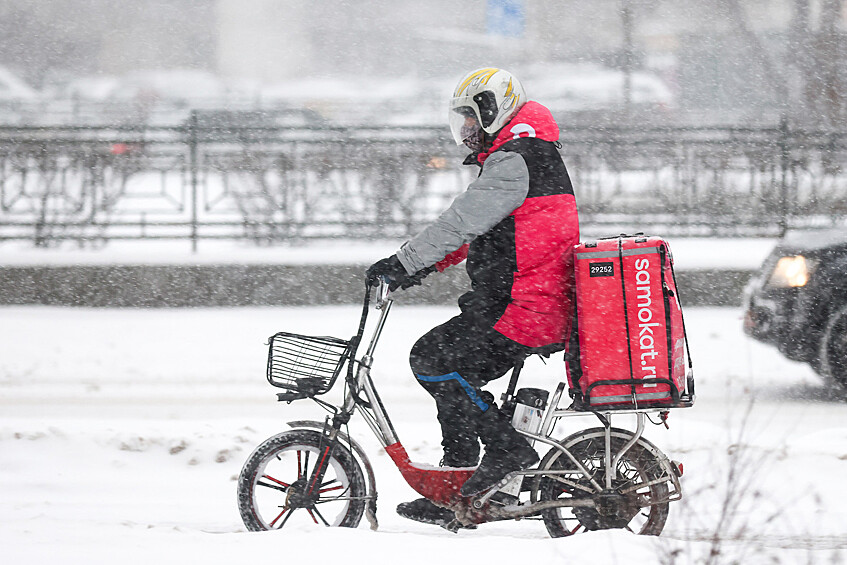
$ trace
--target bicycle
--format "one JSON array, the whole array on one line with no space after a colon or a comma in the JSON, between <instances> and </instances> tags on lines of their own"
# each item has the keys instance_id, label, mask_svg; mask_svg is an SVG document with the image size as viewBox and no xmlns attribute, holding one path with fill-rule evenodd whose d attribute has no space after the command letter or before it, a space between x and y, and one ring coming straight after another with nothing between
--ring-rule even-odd
<instances>
[{"instance_id":1,"label":"bicycle","mask_svg":"<svg viewBox=\"0 0 847 565\"><path fill-rule=\"evenodd\" d=\"M503 410L535 410L535 426L518 430L531 441L550 447L537 465L511 473L489 490L467 499L458 490L476 469L436 467L412 463L393 426L370 374L375 350L393 303L384 282L377 288L377 305L380 316L363 357L355 359L369 315L371 287L367 286L357 334L349 340L279 332L270 338L267 377L271 384L286 390L277 394L279 402L310 398L332 414L323 421L289 421L291 429L265 440L248 457L238 479L238 507L245 526L251 531L282 529L298 511L304 521L325 526L357 527L364 515L374 530L379 526L376 515L377 490L373 469L363 447L342 429L358 411L408 483L418 493L455 513L456 519L446 527L452 531L492 521L541 517L551 537L564 537L583 531L618 528L646 535L658 535L666 525L669 503L682 498L682 464L671 460L643 436L645 421L666 425L666 408L579 410L559 407L566 385L560 381L548 404L542 401L547 392L527 388L515 391L524 360L516 362L502 402ZM560 419L586 416L596 417L603 425L577 432L559 441L551 437ZM330 390L346 365L344 401L337 407L316 398ZM636 431L612 427L612 417L621 414L635 414ZM532 352L549 356L551 348L542 348ZM654 422L649 414L658 414L659 422ZM529 396L534 407L523 404Z\"/></svg>"}]
</instances>

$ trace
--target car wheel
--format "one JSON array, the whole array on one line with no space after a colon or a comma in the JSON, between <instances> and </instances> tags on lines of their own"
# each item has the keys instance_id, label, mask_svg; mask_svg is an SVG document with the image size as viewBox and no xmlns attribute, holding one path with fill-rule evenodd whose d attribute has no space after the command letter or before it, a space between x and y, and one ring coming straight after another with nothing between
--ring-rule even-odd
<instances>
[{"instance_id":1,"label":"car wheel","mask_svg":"<svg viewBox=\"0 0 847 565\"><path fill-rule=\"evenodd\" d=\"M847 306L843 306L829 317L825 326L820 345L819 358L821 374L834 380L841 386L847 388Z\"/></svg>"}]
</instances>

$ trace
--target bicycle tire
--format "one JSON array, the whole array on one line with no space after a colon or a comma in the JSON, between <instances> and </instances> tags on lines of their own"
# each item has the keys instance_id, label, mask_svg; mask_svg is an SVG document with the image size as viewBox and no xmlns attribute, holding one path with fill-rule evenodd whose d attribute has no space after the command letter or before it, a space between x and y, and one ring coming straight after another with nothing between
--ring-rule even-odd
<instances>
[{"instance_id":1,"label":"bicycle tire","mask_svg":"<svg viewBox=\"0 0 847 565\"><path fill-rule=\"evenodd\" d=\"M621 491L642 483L646 485L618 498L620 504L613 514L604 514L592 507L567 507L550 509L542 512L542 518L551 537L565 537L580 532L607 529L626 529L640 535L659 535L663 529L668 516L668 490L667 481L650 485L646 484L667 475L667 471L658 454L649 449L645 440L639 440L620 460L617 467L617 478L613 484L614 493L620 495ZM572 435L561 442L573 454L600 485L605 485L605 429L595 428ZM576 487L564 485L552 476L541 476L536 483L537 487L534 497L544 501L572 497L591 497L592 495ZM539 465L540 469L562 469L575 467L566 456L554 447ZM632 436L632 432L612 427L611 440L612 454L617 453ZM589 488L589 480L579 473L562 476L582 487Z\"/></svg>"},{"instance_id":2,"label":"bicycle tire","mask_svg":"<svg viewBox=\"0 0 847 565\"><path fill-rule=\"evenodd\" d=\"M361 468L347 448L339 443L334 448L327 464L327 474L312 499L302 494L309 490L308 479L313 468L309 464L319 460L325 448L325 439L321 433L313 430L294 430L281 433L266 440L256 448L246 461L238 478L237 497L239 512L248 531L265 531L279 529L288 524L310 524L355 528L359 523L365 510L367 490Z\"/></svg>"},{"instance_id":3,"label":"bicycle tire","mask_svg":"<svg viewBox=\"0 0 847 565\"><path fill-rule=\"evenodd\" d=\"M817 357L819 365L818 372L838 386L847 389L847 354L844 347L847 342L847 305L834 312L827 320L824 326Z\"/></svg>"}]
</instances>

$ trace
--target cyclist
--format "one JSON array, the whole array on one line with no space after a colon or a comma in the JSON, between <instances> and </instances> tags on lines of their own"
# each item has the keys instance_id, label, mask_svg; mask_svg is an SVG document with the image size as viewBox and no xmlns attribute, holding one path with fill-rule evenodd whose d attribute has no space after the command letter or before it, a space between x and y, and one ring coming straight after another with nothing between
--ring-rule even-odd
<instances>
[{"instance_id":1,"label":"cyclist","mask_svg":"<svg viewBox=\"0 0 847 565\"><path fill-rule=\"evenodd\" d=\"M439 271L465 260L473 289L459 298L460 314L429 331L413 345L409 362L418 383L434 398L442 431L443 466L470 467L478 464L481 440L486 449L477 469L460 490L467 497L489 489L509 473L538 462L537 453L493 402L493 395L479 388L504 374L533 348L567 342L572 314L573 247L579 240L578 216L571 182L558 150L559 128L547 107L528 100L520 82L506 70L485 67L468 73L458 84L450 101L449 121L455 142L472 150L464 163L481 167L479 175L434 222L401 246L398 252L373 264L366 273L371 282L387 277L390 289L408 288L435 270ZM444 526L453 519L453 513L424 498L398 505L397 512L403 517Z\"/></svg>"}]
</instances>

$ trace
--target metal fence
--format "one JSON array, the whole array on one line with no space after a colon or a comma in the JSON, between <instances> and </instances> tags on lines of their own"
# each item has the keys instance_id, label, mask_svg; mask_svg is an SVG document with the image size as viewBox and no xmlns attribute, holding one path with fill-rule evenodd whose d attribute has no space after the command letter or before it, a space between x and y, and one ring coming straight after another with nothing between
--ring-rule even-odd
<instances>
[{"instance_id":1,"label":"metal fence","mask_svg":"<svg viewBox=\"0 0 847 565\"><path fill-rule=\"evenodd\" d=\"M187 239L195 246L200 239L251 239L258 242L291 241L315 238L403 238L435 218L476 174L476 167L461 167L462 154L439 128L260 127L215 123L194 112L183 125L175 127L0 127L0 240L25 239L43 247L67 239L84 241L155 238ZM640 231L674 235L777 235L789 227L841 225L847 217L847 133L799 131L784 124L770 128L563 128L561 150L574 184L585 235Z\"/></svg>"}]
</instances>

